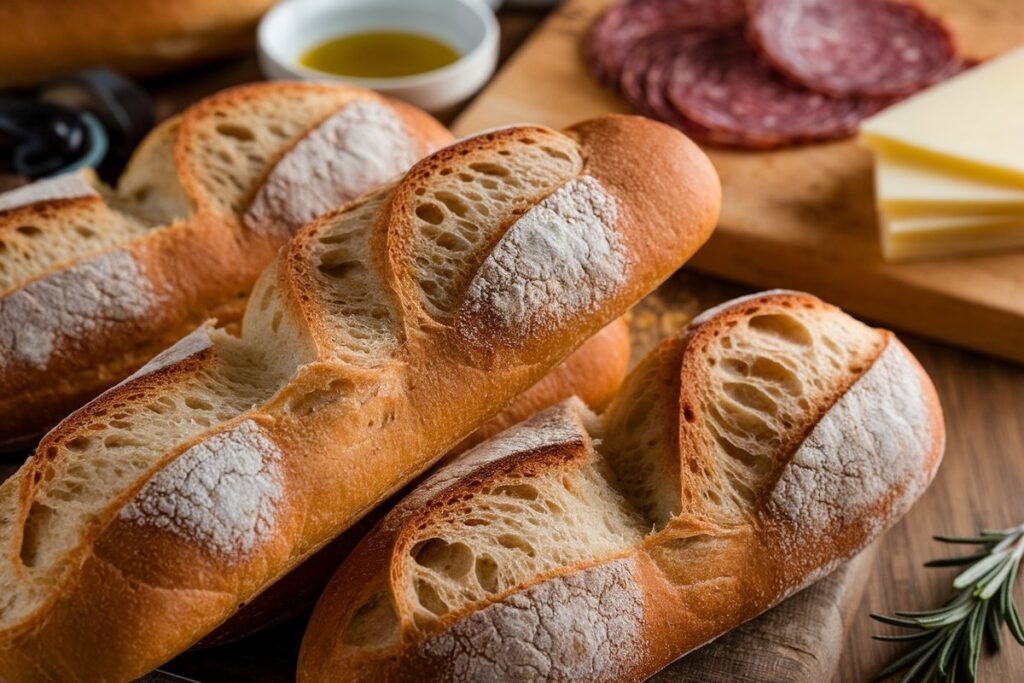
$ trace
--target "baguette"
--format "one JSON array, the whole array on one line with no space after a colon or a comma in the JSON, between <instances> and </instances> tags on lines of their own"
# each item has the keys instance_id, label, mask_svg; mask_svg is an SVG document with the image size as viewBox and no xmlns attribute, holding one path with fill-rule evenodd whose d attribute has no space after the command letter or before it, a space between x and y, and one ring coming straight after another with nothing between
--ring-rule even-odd
<instances>
[{"instance_id":1,"label":"baguette","mask_svg":"<svg viewBox=\"0 0 1024 683\"><path fill-rule=\"evenodd\" d=\"M578 397L592 410L604 410L626 377L631 349L627 317L622 317L602 329L532 387L519 396L500 413L484 424L445 455L436 466L441 466L449 459L541 410L574 396ZM389 508L386 503L379 506L245 606L198 644L198 648L216 646L237 640L308 612L343 559Z\"/></svg>"},{"instance_id":2,"label":"baguette","mask_svg":"<svg viewBox=\"0 0 1024 683\"><path fill-rule=\"evenodd\" d=\"M25 85L86 67L107 66L140 76L154 75L213 58L232 54L253 46L258 18L273 4L272 0L90 0L4 0L0 5L0 25L6 26L5 38L0 44L0 86Z\"/></svg>"},{"instance_id":3,"label":"baguette","mask_svg":"<svg viewBox=\"0 0 1024 683\"><path fill-rule=\"evenodd\" d=\"M640 681L836 568L900 518L932 480L945 444L941 410L931 381L911 355L890 332L871 329L811 296L793 292L772 292L738 300L700 316L682 334L663 343L638 365L601 419L572 399L498 435L434 474L394 508L345 561L314 609L298 662L298 681L475 680Z\"/></svg>"},{"instance_id":4,"label":"baguette","mask_svg":"<svg viewBox=\"0 0 1024 683\"><path fill-rule=\"evenodd\" d=\"M304 84L264 84L240 87L214 95L157 128L141 144L115 189L105 187L89 172L45 180L0 197L0 387L0 450L24 449L69 412L121 380L206 319L236 320L256 279L294 228L406 170L418 158L452 140L446 129L424 113L359 88ZM300 180L308 191L293 191Z\"/></svg>"},{"instance_id":5,"label":"baguette","mask_svg":"<svg viewBox=\"0 0 1024 683\"><path fill-rule=\"evenodd\" d=\"M248 304L239 338L202 326L130 378L63 421L44 438L34 456L0 490L0 677L22 681L119 681L136 677L191 645L429 466L673 272L707 239L717 219L721 186L709 161L689 139L669 127L637 117L607 116L578 124L561 133L533 125L494 131L453 144L417 163L403 178L319 219L292 238L259 280Z\"/></svg>"}]
</instances>

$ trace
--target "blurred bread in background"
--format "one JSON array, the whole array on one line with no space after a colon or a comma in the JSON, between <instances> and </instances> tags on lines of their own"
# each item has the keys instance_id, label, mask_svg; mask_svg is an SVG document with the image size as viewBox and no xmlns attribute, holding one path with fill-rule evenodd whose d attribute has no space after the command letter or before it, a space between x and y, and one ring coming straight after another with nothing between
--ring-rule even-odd
<instances>
[{"instance_id":1,"label":"blurred bread in background","mask_svg":"<svg viewBox=\"0 0 1024 683\"><path fill-rule=\"evenodd\" d=\"M275 0L3 0L0 4L0 26L4 26L4 38L0 42L0 87L32 84L53 76L92 66L109 66L137 76L156 75L245 50L254 43L256 22Z\"/></svg>"}]
</instances>

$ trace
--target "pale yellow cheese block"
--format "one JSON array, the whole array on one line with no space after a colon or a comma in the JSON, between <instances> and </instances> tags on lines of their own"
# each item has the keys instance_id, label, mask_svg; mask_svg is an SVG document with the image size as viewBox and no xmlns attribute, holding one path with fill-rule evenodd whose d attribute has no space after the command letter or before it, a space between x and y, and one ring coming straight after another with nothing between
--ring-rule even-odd
<instances>
[{"instance_id":1,"label":"pale yellow cheese block","mask_svg":"<svg viewBox=\"0 0 1024 683\"><path fill-rule=\"evenodd\" d=\"M930 260L1010 249L1024 249L1024 215L968 215L956 216L944 215L911 217L907 218L891 217L880 214L881 244L884 257L891 261Z\"/></svg>"},{"instance_id":2,"label":"pale yellow cheese block","mask_svg":"<svg viewBox=\"0 0 1024 683\"><path fill-rule=\"evenodd\" d=\"M1024 184L1024 48L1017 48L889 108L864 122L860 129L862 141L877 151L925 163L935 169L953 173L972 174L995 181Z\"/></svg>"},{"instance_id":3,"label":"pale yellow cheese block","mask_svg":"<svg viewBox=\"0 0 1024 683\"><path fill-rule=\"evenodd\" d=\"M972 174L957 174L944 172L922 163L916 163L891 154L881 153L876 157L875 176L876 197L879 210L889 218L931 216L1024 215L1024 185L992 182Z\"/></svg>"}]
</instances>

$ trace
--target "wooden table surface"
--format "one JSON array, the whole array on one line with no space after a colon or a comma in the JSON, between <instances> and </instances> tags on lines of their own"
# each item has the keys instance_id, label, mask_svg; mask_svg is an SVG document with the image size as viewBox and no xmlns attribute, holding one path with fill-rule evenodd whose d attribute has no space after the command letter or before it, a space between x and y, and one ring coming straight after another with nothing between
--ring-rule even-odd
<instances>
[{"instance_id":1,"label":"wooden table surface","mask_svg":"<svg viewBox=\"0 0 1024 683\"><path fill-rule=\"evenodd\" d=\"M1002 528L1024 520L1024 367L906 335L900 335L935 380L945 410L948 435L946 455L935 482L907 517L882 539L863 602L852 623L840 664L839 681L869 681L896 649L869 639L878 630L868 613L934 607L946 597L952 570L924 569L921 563L944 552L942 545L929 540L932 534L969 534L979 527ZM286 624L240 643L180 657L165 669L202 680L240 680L274 682L291 680L302 624ZM254 59L249 58L219 64L196 72L149 84L157 100L158 116L167 117L197 99L229 85L259 79ZM744 289L685 270L675 278L698 310L743 293ZM984 657L980 669L981 681L1024 680L1024 649L1012 644L996 655ZM501 11L502 56L504 60L544 17L543 11ZM0 464L0 478L14 470L14 464Z\"/></svg>"}]
</instances>

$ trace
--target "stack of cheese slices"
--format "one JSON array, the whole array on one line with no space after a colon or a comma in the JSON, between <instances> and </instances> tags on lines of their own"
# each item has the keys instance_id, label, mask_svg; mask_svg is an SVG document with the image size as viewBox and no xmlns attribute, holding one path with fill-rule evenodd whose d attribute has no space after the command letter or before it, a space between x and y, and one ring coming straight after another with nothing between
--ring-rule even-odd
<instances>
[{"instance_id":1,"label":"stack of cheese slices","mask_svg":"<svg viewBox=\"0 0 1024 683\"><path fill-rule=\"evenodd\" d=\"M928 90L865 121L861 127L861 140L876 153L876 187L883 254L889 260L940 258L1024 246L1024 137L1021 133L1021 122L1024 118L1024 48L1019 48Z\"/></svg>"}]
</instances>

